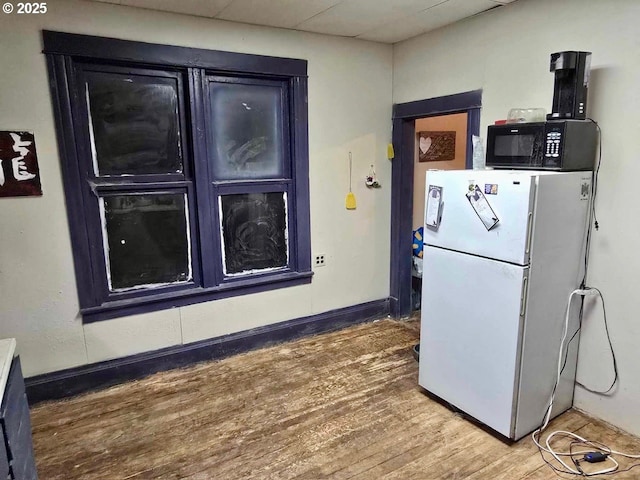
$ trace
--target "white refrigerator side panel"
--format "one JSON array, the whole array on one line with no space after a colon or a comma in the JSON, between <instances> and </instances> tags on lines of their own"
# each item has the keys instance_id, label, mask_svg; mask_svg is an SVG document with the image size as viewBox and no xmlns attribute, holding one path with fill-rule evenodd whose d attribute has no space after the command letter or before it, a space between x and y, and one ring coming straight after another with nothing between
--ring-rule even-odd
<instances>
[{"instance_id":1,"label":"white refrigerator side panel","mask_svg":"<svg viewBox=\"0 0 640 480\"><path fill-rule=\"evenodd\" d=\"M419 370L419 384L427 390L506 436L511 437L513 433L516 389L518 379L521 330L521 296L528 268L433 247L425 246Z\"/></svg>"},{"instance_id":2,"label":"white refrigerator side panel","mask_svg":"<svg viewBox=\"0 0 640 480\"><path fill-rule=\"evenodd\" d=\"M425 244L522 265L528 264L528 236L534 191L535 173L520 171L488 171L468 170L451 171L433 170L426 173L427 197L425 204L425 210L429 203L428 190L430 185L442 187L442 203L440 221L437 229L425 225L424 234ZM478 185L484 195L499 221L491 230L487 230L466 196L470 186Z\"/></svg>"},{"instance_id":3,"label":"white refrigerator side panel","mask_svg":"<svg viewBox=\"0 0 640 480\"><path fill-rule=\"evenodd\" d=\"M546 411L557 373L557 362L569 293L579 287L584 271L584 256L588 211L590 204L591 172L572 172L538 177L531 253L527 308L523 334L523 344L516 428L516 438L520 438L540 426ZM572 406L579 337L577 334L569 346L566 364L555 398L553 416L560 414ZM578 328L579 298L574 298L568 333L567 342Z\"/></svg>"}]
</instances>

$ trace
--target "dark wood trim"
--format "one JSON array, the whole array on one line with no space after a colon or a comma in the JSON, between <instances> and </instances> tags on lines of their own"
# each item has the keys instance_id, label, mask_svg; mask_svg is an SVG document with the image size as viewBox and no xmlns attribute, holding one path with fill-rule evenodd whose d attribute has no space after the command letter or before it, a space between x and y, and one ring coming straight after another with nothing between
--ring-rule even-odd
<instances>
[{"instance_id":1,"label":"dark wood trim","mask_svg":"<svg viewBox=\"0 0 640 480\"><path fill-rule=\"evenodd\" d=\"M214 228L214 216L213 212L217 210L210 184L210 167L209 162L204 162L200 167L202 174L197 176L194 180L196 185L196 206L199 228L197 234L200 240L200 251L196 253L200 255L201 276L203 288L210 288L218 284L220 278L216 267L220 262L220 251L216 247L218 243L218 229ZM189 97L192 127L189 133L193 147L193 153L194 159L203 158L209 158L208 141L208 133L206 129L205 82L202 70L190 68L188 72Z\"/></svg>"},{"instance_id":2,"label":"dark wood trim","mask_svg":"<svg viewBox=\"0 0 640 480\"><path fill-rule=\"evenodd\" d=\"M261 72L261 74L284 76L307 76L307 60L246 54L177 46L155 44L117 39L43 30L44 54L67 55L82 59L101 59L113 62L128 62L152 65L182 67L194 67L208 69L216 72L247 73Z\"/></svg>"},{"instance_id":3,"label":"dark wood trim","mask_svg":"<svg viewBox=\"0 0 640 480\"><path fill-rule=\"evenodd\" d=\"M392 119L392 143L394 150L394 157L392 161L391 183L390 248L390 313L392 317L399 318L399 312L398 297L400 293L400 269L396 264L399 258L399 249L396 247L402 243L400 236L401 230L399 222L397 221L401 202L399 197L402 184L401 182L402 160L403 156L401 150L402 147L401 134L403 119Z\"/></svg>"},{"instance_id":4,"label":"dark wood trim","mask_svg":"<svg viewBox=\"0 0 640 480\"><path fill-rule=\"evenodd\" d=\"M392 136L395 153L392 168L391 217L390 288L390 313L395 318L408 316L412 311L411 294L412 231L415 131L415 120L419 118L456 113L468 112L467 129L468 133L466 163L466 168L472 168L472 152L471 135L479 135L482 89L457 94L393 105L393 132Z\"/></svg>"},{"instance_id":5,"label":"dark wood trim","mask_svg":"<svg viewBox=\"0 0 640 480\"><path fill-rule=\"evenodd\" d=\"M466 169L473 169L473 150L472 135L480 136L480 118L481 108L477 107L478 108L470 108L467 112L467 130L468 134L467 139L466 162Z\"/></svg>"},{"instance_id":6,"label":"dark wood trim","mask_svg":"<svg viewBox=\"0 0 640 480\"><path fill-rule=\"evenodd\" d=\"M295 243L289 243L297 249L294 256L297 263L296 268L300 271L311 271L311 242L310 219L309 163L308 116L308 83L306 78L295 77L291 79L292 101L292 112L291 116L294 132L293 142L291 155L293 156L292 169L292 177L295 181L293 185L293 195L295 199L297 212L307 212L307 215L297 213L295 219ZM289 201L293 201L292 197Z\"/></svg>"},{"instance_id":7,"label":"dark wood trim","mask_svg":"<svg viewBox=\"0 0 640 480\"><path fill-rule=\"evenodd\" d=\"M132 298L112 301L98 306L81 309L84 323L89 323L132 315L206 302L235 296L252 294L275 289L291 287L310 283L314 272L296 272L289 271L279 274L266 274L243 277L231 280L210 288L192 288L177 286L158 291L155 295L151 290L146 295Z\"/></svg>"},{"instance_id":8,"label":"dark wood trim","mask_svg":"<svg viewBox=\"0 0 640 480\"><path fill-rule=\"evenodd\" d=\"M216 197L226 195L239 194L281 192L288 192L292 183L289 179L284 181L264 182L251 182L253 183L244 182L239 184L231 183L218 184L215 188Z\"/></svg>"},{"instance_id":9,"label":"dark wood trim","mask_svg":"<svg viewBox=\"0 0 640 480\"><path fill-rule=\"evenodd\" d=\"M411 280L412 244L413 186L414 170L413 153L415 138L415 120L393 119L393 144L398 147L392 167L392 212L390 266L391 275L390 282L390 297L393 299L391 313L396 318L408 315L411 311Z\"/></svg>"},{"instance_id":10,"label":"dark wood trim","mask_svg":"<svg viewBox=\"0 0 640 480\"><path fill-rule=\"evenodd\" d=\"M66 205L72 248L74 252L74 258L91 258L90 244L85 213L84 199L81 190L76 186L81 184L76 137L74 132L67 72L67 62L64 57L56 56L47 56L47 63L49 74L49 79L56 129L57 141L66 196ZM79 302L81 308L95 304L97 300L94 293L93 284L93 273L90 262L82 262L74 261L74 266Z\"/></svg>"},{"instance_id":11,"label":"dark wood trim","mask_svg":"<svg viewBox=\"0 0 640 480\"><path fill-rule=\"evenodd\" d=\"M481 108L482 89L462 93L449 95L428 99L396 104L393 107L393 119L397 118L414 119L426 116L462 112L475 108Z\"/></svg>"},{"instance_id":12,"label":"dark wood trim","mask_svg":"<svg viewBox=\"0 0 640 480\"><path fill-rule=\"evenodd\" d=\"M73 396L78 394L111 386L127 381L142 378L157 372L183 367L199 362L217 360L240 353L316 334L332 331L381 318L389 314L389 299L378 300L279 323L256 328L211 339L102 362L26 378L26 390L30 404Z\"/></svg>"}]
</instances>

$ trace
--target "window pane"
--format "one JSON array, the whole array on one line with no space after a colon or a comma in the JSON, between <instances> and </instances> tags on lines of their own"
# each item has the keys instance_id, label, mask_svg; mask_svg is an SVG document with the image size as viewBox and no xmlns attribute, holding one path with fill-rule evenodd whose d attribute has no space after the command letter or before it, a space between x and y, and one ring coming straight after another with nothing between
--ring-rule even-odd
<instances>
[{"instance_id":1,"label":"window pane","mask_svg":"<svg viewBox=\"0 0 640 480\"><path fill-rule=\"evenodd\" d=\"M141 194L139 195L121 195L109 196L102 199L103 221L106 226L106 232L108 259L107 263L111 290L126 289L131 287L187 281L191 279L191 264L187 213L184 194Z\"/></svg>"},{"instance_id":2,"label":"window pane","mask_svg":"<svg viewBox=\"0 0 640 480\"><path fill-rule=\"evenodd\" d=\"M275 178L283 176L283 105L281 88L259 85L246 85L210 82L210 99L212 116L211 141L213 148L212 166L215 180L230 180L264 178Z\"/></svg>"},{"instance_id":3,"label":"window pane","mask_svg":"<svg viewBox=\"0 0 640 480\"><path fill-rule=\"evenodd\" d=\"M251 273L252 271L285 267L288 263L287 215L286 208L286 194L282 192L260 193L227 195L220 197L225 274Z\"/></svg>"},{"instance_id":4,"label":"window pane","mask_svg":"<svg viewBox=\"0 0 640 480\"><path fill-rule=\"evenodd\" d=\"M89 122L95 173L101 175L146 174L173 173L182 171L182 159L179 128L177 82L169 79L101 73L94 73L87 76L86 92L89 109Z\"/></svg>"}]
</instances>

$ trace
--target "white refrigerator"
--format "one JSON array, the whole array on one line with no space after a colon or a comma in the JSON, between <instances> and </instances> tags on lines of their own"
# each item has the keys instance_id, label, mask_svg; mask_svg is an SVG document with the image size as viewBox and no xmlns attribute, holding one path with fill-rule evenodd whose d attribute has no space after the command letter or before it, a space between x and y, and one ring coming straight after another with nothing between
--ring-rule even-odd
<instances>
[{"instance_id":1,"label":"white refrigerator","mask_svg":"<svg viewBox=\"0 0 640 480\"><path fill-rule=\"evenodd\" d=\"M569 293L580 285L584 270L584 255L591 190L591 172L563 172L476 170L446 171L427 171L424 240L422 302L419 367L419 384L427 391L503 435L515 440L533 431L542 423L556 379L558 357ZM557 388L552 416L559 414L572 406L579 335L575 335L566 350L566 365ZM578 329L578 299L575 295L567 341Z\"/></svg>"}]
</instances>

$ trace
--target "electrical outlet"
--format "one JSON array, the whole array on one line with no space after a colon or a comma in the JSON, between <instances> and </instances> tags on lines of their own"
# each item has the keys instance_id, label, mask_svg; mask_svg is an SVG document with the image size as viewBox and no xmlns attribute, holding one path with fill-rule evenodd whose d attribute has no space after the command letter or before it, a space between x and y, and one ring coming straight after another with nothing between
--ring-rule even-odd
<instances>
[{"instance_id":1,"label":"electrical outlet","mask_svg":"<svg viewBox=\"0 0 640 480\"><path fill-rule=\"evenodd\" d=\"M324 254L319 254L315 255L315 263L314 261L315 267L321 267L326 265L326 255Z\"/></svg>"}]
</instances>

